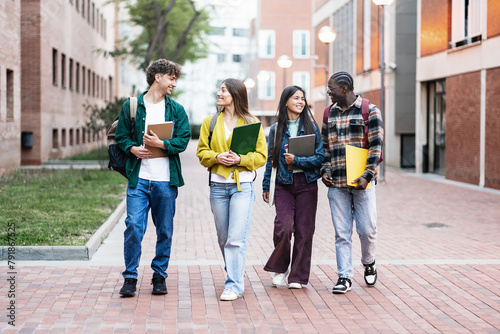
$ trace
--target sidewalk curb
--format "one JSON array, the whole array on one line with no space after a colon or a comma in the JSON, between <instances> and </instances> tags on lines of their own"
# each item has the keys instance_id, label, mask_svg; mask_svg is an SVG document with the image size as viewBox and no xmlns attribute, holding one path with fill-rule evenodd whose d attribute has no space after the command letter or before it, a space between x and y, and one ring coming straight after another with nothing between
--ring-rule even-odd
<instances>
[{"instance_id":1,"label":"sidewalk curb","mask_svg":"<svg viewBox=\"0 0 500 334\"><path fill-rule=\"evenodd\" d=\"M76 260L90 260L94 254L119 220L120 220L126 211L126 199L123 199L115 210L93 235L84 246L15 246L15 251L14 256L16 261L53 261ZM4 261L8 259L8 250L9 246L2 246L0 249L0 260Z\"/></svg>"}]
</instances>

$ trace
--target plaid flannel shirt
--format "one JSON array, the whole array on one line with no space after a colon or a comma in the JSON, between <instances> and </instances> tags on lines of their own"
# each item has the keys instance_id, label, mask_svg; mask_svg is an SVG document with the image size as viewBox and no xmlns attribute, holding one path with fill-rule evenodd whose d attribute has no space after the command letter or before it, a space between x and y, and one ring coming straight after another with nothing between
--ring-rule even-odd
<instances>
[{"instance_id":1,"label":"plaid flannel shirt","mask_svg":"<svg viewBox=\"0 0 500 334\"><path fill-rule=\"evenodd\" d=\"M364 136L365 130L365 123L362 115L361 108L362 98L358 95L356 101L344 111L335 104L330 109L328 119L328 124L323 124L321 133L325 152L325 159L321 169L321 175L329 172L335 187L347 187L346 172L346 168L345 145L349 144L358 147L364 148L365 141ZM381 113L376 105L369 103L368 134L369 151L365 170L362 176L369 182L375 178L376 174L376 168L379 162L381 152L384 138L382 118Z\"/></svg>"}]
</instances>

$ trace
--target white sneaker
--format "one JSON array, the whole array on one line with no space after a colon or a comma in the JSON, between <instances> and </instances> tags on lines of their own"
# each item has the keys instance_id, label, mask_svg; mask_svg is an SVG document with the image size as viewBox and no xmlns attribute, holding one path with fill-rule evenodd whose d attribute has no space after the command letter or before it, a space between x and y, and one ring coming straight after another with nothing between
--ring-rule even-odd
<instances>
[{"instance_id":1,"label":"white sneaker","mask_svg":"<svg viewBox=\"0 0 500 334\"><path fill-rule=\"evenodd\" d=\"M275 275L272 280L272 284L275 286L281 285L285 285L286 283L286 278L288 274L288 270L284 273L275 273Z\"/></svg>"},{"instance_id":2,"label":"white sneaker","mask_svg":"<svg viewBox=\"0 0 500 334\"><path fill-rule=\"evenodd\" d=\"M230 290L226 289L225 289L221 295L220 298L221 301L231 301L235 300L240 297L234 292Z\"/></svg>"},{"instance_id":3,"label":"white sneaker","mask_svg":"<svg viewBox=\"0 0 500 334\"><path fill-rule=\"evenodd\" d=\"M303 288L302 284L298 283L289 283L288 287L290 288L288 289L301 289Z\"/></svg>"}]
</instances>

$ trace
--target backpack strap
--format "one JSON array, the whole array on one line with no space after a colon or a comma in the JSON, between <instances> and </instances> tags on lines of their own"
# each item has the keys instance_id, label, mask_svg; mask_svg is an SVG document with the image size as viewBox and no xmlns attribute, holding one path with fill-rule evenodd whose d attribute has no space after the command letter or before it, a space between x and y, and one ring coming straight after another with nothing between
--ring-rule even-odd
<instances>
[{"instance_id":1,"label":"backpack strap","mask_svg":"<svg viewBox=\"0 0 500 334\"><path fill-rule=\"evenodd\" d=\"M132 121L135 121L137 109L137 105L138 101L137 97L129 97L130 109L130 117Z\"/></svg>"},{"instance_id":2,"label":"backpack strap","mask_svg":"<svg viewBox=\"0 0 500 334\"><path fill-rule=\"evenodd\" d=\"M135 125L135 123L137 108L137 101L138 101L137 97L129 97L129 107L131 123L131 135L134 140Z\"/></svg>"},{"instance_id":3,"label":"backpack strap","mask_svg":"<svg viewBox=\"0 0 500 334\"><path fill-rule=\"evenodd\" d=\"M369 100L364 98L363 97L361 106L362 116L363 117L365 124L365 148L368 148L368 128L369 108Z\"/></svg>"},{"instance_id":4,"label":"backpack strap","mask_svg":"<svg viewBox=\"0 0 500 334\"><path fill-rule=\"evenodd\" d=\"M217 120L217 119L221 112L219 109L215 114L213 114L210 122L209 131L208 142L209 148L210 148L212 136Z\"/></svg>"},{"instance_id":5,"label":"backpack strap","mask_svg":"<svg viewBox=\"0 0 500 334\"><path fill-rule=\"evenodd\" d=\"M323 122L324 124L328 124L328 122L329 112L332 106L332 104L331 104L325 108L323 115Z\"/></svg>"}]
</instances>

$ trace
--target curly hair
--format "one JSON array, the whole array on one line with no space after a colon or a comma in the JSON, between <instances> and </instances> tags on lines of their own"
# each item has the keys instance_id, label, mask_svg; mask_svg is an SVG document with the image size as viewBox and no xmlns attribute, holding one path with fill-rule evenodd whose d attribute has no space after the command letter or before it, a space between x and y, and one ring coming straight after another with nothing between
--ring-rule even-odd
<instances>
[{"instance_id":1,"label":"curly hair","mask_svg":"<svg viewBox=\"0 0 500 334\"><path fill-rule=\"evenodd\" d=\"M164 59L158 59L150 64L146 71L146 77L148 85L150 86L154 83L156 74L164 74L173 75L178 79L181 75L181 66L174 62Z\"/></svg>"}]
</instances>

